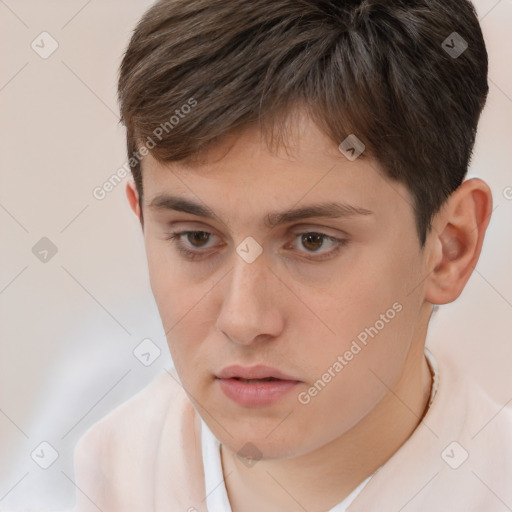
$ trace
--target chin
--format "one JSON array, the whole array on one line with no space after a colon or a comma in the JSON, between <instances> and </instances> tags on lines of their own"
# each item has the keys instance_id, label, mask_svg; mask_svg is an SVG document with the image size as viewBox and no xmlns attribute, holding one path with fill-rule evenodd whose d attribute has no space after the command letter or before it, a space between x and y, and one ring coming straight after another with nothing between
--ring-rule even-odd
<instances>
[{"instance_id":1,"label":"chin","mask_svg":"<svg viewBox=\"0 0 512 512\"><path fill-rule=\"evenodd\" d=\"M280 442L270 441L263 436L260 438L251 438L243 437L235 439L230 438L228 442L223 443L225 447L238 455L241 459L260 460L281 460L291 458L297 456L297 446L292 440L288 440L287 445Z\"/></svg>"}]
</instances>

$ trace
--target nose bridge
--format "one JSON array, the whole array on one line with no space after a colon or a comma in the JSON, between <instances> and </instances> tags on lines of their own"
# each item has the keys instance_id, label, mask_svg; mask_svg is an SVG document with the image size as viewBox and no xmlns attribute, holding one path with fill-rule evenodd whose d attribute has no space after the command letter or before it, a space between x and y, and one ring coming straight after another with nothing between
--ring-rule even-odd
<instances>
[{"instance_id":1,"label":"nose bridge","mask_svg":"<svg viewBox=\"0 0 512 512\"><path fill-rule=\"evenodd\" d=\"M242 343L249 343L260 334L267 334L276 335L280 327L279 312L274 301L276 296L272 291L275 278L270 270L264 257L260 256L250 263L237 254L235 258L233 268L229 275L224 294L218 320L218 328L233 340Z\"/></svg>"},{"instance_id":2,"label":"nose bridge","mask_svg":"<svg viewBox=\"0 0 512 512\"><path fill-rule=\"evenodd\" d=\"M234 267L231 273L228 291L226 297L230 304L230 307L241 308L245 306L251 306L253 311L258 311L260 304L269 304L268 289L268 275L270 271L264 258L260 256L254 261L249 263L237 255L235 259Z\"/></svg>"}]
</instances>

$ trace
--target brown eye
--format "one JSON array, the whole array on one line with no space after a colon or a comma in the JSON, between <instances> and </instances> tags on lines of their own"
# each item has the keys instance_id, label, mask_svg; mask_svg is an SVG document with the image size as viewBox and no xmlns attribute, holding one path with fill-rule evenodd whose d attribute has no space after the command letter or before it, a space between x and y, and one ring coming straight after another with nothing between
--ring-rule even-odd
<instances>
[{"instance_id":1,"label":"brown eye","mask_svg":"<svg viewBox=\"0 0 512 512\"><path fill-rule=\"evenodd\" d=\"M304 233L301 238L301 242L305 248L311 251L316 251L322 247L324 243L324 240L327 236L322 234L316 233Z\"/></svg>"},{"instance_id":2,"label":"brown eye","mask_svg":"<svg viewBox=\"0 0 512 512\"><path fill-rule=\"evenodd\" d=\"M303 260L308 260L312 262L319 262L326 259L332 258L348 243L348 239L342 239L330 236L324 233L314 232L302 232L294 235L294 243L290 246L284 247L287 249L292 249L294 253L300 253ZM177 251L187 259L192 260L207 259L211 259L212 253L206 251L213 248L207 245L213 233L202 231L183 231L168 234L164 239L169 240L175 244ZM325 247L331 250L320 250ZM300 239L300 244L295 242Z\"/></svg>"},{"instance_id":3,"label":"brown eye","mask_svg":"<svg viewBox=\"0 0 512 512\"><path fill-rule=\"evenodd\" d=\"M183 231L181 232L173 232L168 234L164 239L170 241L174 244L177 251L188 260L197 260L207 258L206 250L204 250L205 245L204 242L208 242L212 234L208 232L200 231Z\"/></svg>"},{"instance_id":4,"label":"brown eye","mask_svg":"<svg viewBox=\"0 0 512 512\"><path fill-rule=\"evenodd\" d=\"M304 259L314 262L319 262L326 259L332 258L348 243L348 239L343 239L330 236L324 233L316 232L303 232L301 233L295 233L292 247L286 247L289 248L293 248L296 252L306 256Z\"/></svg>"},{"instance_id":5,"label":"brown eye","mask_svg":"<svg viewBox=\"0 0 512 512\"><path fill-rule=\"evenodd\" d=\"M186 233L188 241L195 247L197 247L201 248L202 246L201 242L207 242L209 239L210 233L202 231L194 231ZM197 246L196 242L198 242Z\"/></svg>"}]
</instances>

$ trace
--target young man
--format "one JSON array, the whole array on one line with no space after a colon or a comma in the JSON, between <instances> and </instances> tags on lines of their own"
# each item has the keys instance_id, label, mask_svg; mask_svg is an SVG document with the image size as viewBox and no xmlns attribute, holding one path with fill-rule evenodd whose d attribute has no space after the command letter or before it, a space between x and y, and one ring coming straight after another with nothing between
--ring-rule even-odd
<instances>
[{"instance_id":1,"label":"young man","mask_svg":"<svg viewBox=\"0 0 512 512\"><path fill-rule=\"evenodd\" d=\"M424 348L433 306L452 302L460 295L478 261L493 205L488 184L477 178L464 181L472 153L478 120L487 96L487 53L473 6L466 0L402 0L393 2L325 0L163 0L153 5L138 24L121 65L119 96L134 182L127 185L128 202L142 224L152 287L175 367L88 430L76 449L77 510L177 512L406 511L504 511L512 508L512 414L490 399L455 363Z\"/></svg>"}]
</instances>

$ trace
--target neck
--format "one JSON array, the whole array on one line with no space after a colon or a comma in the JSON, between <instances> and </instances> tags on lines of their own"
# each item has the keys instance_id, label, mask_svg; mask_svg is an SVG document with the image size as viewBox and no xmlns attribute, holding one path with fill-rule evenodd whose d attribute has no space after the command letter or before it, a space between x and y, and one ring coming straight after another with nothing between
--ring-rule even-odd
<instances>
[{"instance_id":1,"label":"neck","mask_svg":"<svg viewBox=\"0 0 512 512\"><path fill-rule=\"evenodd\" d=\"M221 444L221 456L227 491L233 512L250 512L263 509L269 512L283 512L297 510L297 503L310 512L325 512L341 501L366 478L371 475L394 454L409 437L421 421L428 407L432 383L430 370L422 349L409 352L404 372L394 388L390 389L378 405L356 425L340 437L312 452L287 460L262 460L252 467L245 466L231 450Z\"/></svg>"}]
</instances>

